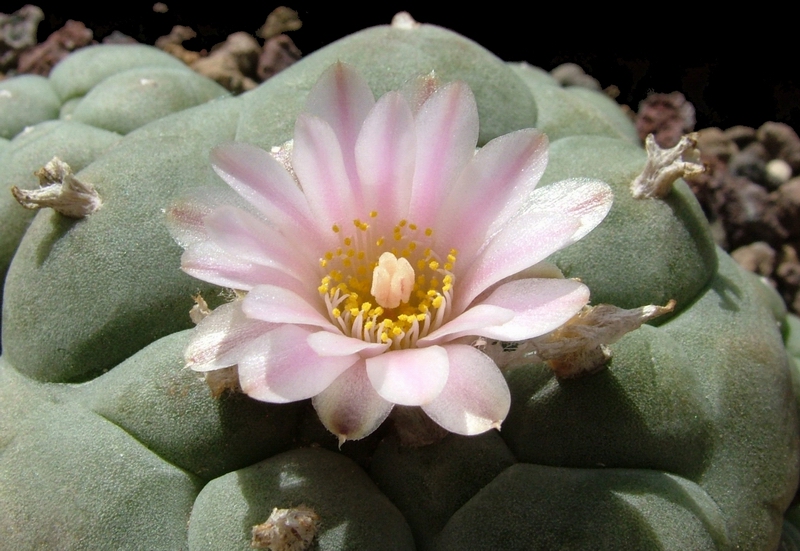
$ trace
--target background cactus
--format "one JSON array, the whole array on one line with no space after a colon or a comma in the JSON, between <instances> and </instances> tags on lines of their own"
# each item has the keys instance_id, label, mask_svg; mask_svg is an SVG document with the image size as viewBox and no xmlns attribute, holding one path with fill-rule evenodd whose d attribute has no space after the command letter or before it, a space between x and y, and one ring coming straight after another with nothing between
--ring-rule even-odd
<instances>
[{"instance_id":1,"label":"background cactus","mask_svg":"<svg viewBox=\"0 0 800 551\"><path fill-rule=\"evenodd\" d=\"M102 195L103 208L83 220L69 220L50 210L31 215L5 197L0 204L3 227L0 260L13 261L5 281L0 368L0 539L9 549L249 549L251 526L265 521L273 509L307 505L321 517L316 542L320 549L620 549L774 549L779 543L784 513L794 495L798 473L797 407L779 325L786 322L768 289L715 249L699 206L681 181L665 199L633 200L628 187L646 161L633 129L610 100L596 93L560 87L534 67L504 63L476 44L441 28L425 25L414 28L376 27L348 37L308 57L242 97L208 101L228 93L161 53L144 47L99 46L71 55L46 79L5 81L13 100L18 88L31 87L24 108L3 107L3 136L12 140L0 146L0 183L25 187L30 174L57 154ZM180 249L167 234L162 209L197 187L223 187L206 160L211 146L235 139L268 148L288 140L306 95L323 70L338 59L356 66L377 96L402 86L409 77L435 70L442 80L464 79L475 93L481 121L480 144L519 128L540 127L551 138L550 163L541 185L572 176L600 177L614 188L615 204L606 220L585 239L552 257L568 277L579 277L591 288L593 300L628 308L677 299L675 314L631 333L610 347L614 356L607 370L578 380L557 380L544 364L527 365L508 372L513 407L501 431L468 438L453 435L426 447L408 447L388 424L367 439L338 448L307 403L272 406L234 394L212 399L205 383L182 366L193 293L220 302L219 292L179 271ZM155 99L140 99L143 86Z\"/></svg>"}]
</instances>

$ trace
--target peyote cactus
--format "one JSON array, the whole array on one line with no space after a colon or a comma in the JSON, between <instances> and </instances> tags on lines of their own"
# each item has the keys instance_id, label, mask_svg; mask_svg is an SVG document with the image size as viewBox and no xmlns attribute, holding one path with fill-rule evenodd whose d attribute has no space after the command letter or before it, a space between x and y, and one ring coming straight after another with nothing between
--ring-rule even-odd
<instances>
[{"instance_id":1,"label":"peyote cactus","mask_svg":"<svg viewBox=\"0 0 800 551\"><path fill-rule=\"evenodd\" d=\"M781 540L783 517L794 495L798 476L797 404L780 328L787 321L772 292L715 248L702 213L687 186L679 179L663 198L634 198L629 187L648 160L631 126L611 100L588 90L560 87L538 68L503 62L469 40L441 28L407 23L365 30L320 50L245 95L219 99L225 92L150 49L97 46L69 56L47 80L0 83L11 91L36 86L36 104L0 116L8 143L0 146L0 182L30 188L30 174L58 155L102 200L99 210L76 221L47 208L33 217L5 197L0 258L11 261L4 288L0 369L0 546L4 549L251 549L251 543L274 549L597 549L775 549ZM629 309L676 300L675 310L609 344L611 358L604 370L574 379L556 377L547 365L488 341L495 357L514 356L519 360L504 373L512 400L501 429L472 436L415 437L431 428L411 409L403 409L364 439L342 444L323 426L309 400L273 405L228 390L215 398L200 375L185 368L184 353L193 336L188 313L198 292L214 307L232 299L231 293L180 272L181 249L168 233L165 211L200 193L236 201L209 164L209 152L220 143L246 142L269 150L288 141L311 88L332 64L341 61L359 70L377 98L433 70L441 82L464 81L474 93L480 120L479 146L519 129L538 128L549 136L549 161L539 187L570 178L600 179L613 189L614 203L605 219L585 237L548 258L569 278L579 278L591 291L591 301ZM148 86L165 110L139 107L142 86ZM798 541L790 512L783 544Z\"/></svg>"}]
</instances>

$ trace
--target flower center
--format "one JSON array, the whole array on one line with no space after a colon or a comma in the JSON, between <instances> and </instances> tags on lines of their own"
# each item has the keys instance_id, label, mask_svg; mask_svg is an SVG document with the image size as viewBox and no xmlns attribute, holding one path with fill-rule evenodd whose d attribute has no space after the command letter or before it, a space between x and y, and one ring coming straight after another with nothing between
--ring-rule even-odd
<instances>
[{"instance_id":1,"label":"flower center","mask_svg":"<svg viewBox=\"0 0 800 551\"><path fill-rule=\"evenodd\" d=\"M318 291L324 300L331 320L346 335L369 342L389 344L394 349L413 347L417 341L442 325L449 315L455 280L452 270L458 252L452 248L443 260L431 247L433 230L429 228L422 231L414 224L402 219L395 225L391 235L383 235L366 222L355 219L353 233L345 233L340 226L334 224L332 231L339 236L341 246L326 252L320 260L323 273ZM369 218L376 219L379 213L372 211Z\"/></svg>"}]
</instances>

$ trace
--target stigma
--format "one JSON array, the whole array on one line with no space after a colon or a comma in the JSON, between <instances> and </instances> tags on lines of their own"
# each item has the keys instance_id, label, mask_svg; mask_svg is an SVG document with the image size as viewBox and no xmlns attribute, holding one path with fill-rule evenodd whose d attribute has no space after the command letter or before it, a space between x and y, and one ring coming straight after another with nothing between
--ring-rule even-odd
<instances>
[{"instance_id":1,"label":"stigma","mask_svg":"<svg viewBox=\"0 0 800 551\"><path fill-rule=\"evenodd\" d=\"M402 303L408 303L415 283L415 272L406 258L398 258L390 252L384 252L380 257L377 265L374 269L371 290L372 295L381 307L392 309L398 307Z\"/></svg>"}]
</instances>

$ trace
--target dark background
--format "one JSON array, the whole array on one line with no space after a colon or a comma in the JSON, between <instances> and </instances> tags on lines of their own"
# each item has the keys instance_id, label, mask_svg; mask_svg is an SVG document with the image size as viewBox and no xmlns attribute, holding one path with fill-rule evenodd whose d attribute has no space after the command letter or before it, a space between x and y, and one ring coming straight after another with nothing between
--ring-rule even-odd
<instances>
[{"instance_id":1,"label":"dark background","mask_svg":"<svg viewBox=\"0 0 800 551\"><path fill-rule=\"evenodd\" d=\"M615 85L621 90L618 101L636 108L649 92L682 91L697 109L698 128L713 126L728 127L739 124L756 127L769 120L784 122L800 129L800 71L796 57L798 34L788 15L767 6L750 6L747 12L701 13L698 7L683 4L680 13L663 13L648 17L606 4L607 8L590 14L564 2L550 4L550 16L526 17L520 8L505 8L502 3L468 12L462 3L455 9L436 6L431 2L397 4L389 2L356 9L344 3L329 2L319 8L287 3L300 14L304 28L289 34L305 56L340 37L369 26L389 23L395 12L407 9L417 21L445 26L469 37L506 60L524 60L548 70L566 61L578 63L604 86ZM189 49L208 49L236 30L254 33L277 4L246 5L234 0L203 8L193 2L165 0L170 10L164 14L152 12L153 3L122 0L97 10L79 4L39 2L46 15L39 29L40 41L69 19L79 20L93 30L98 41L116 29L149 45L177 24L191 26L200 36L185 44ZM9 14L24 3L5 5L0 10Z\"/></svg>"}]
</instances>

